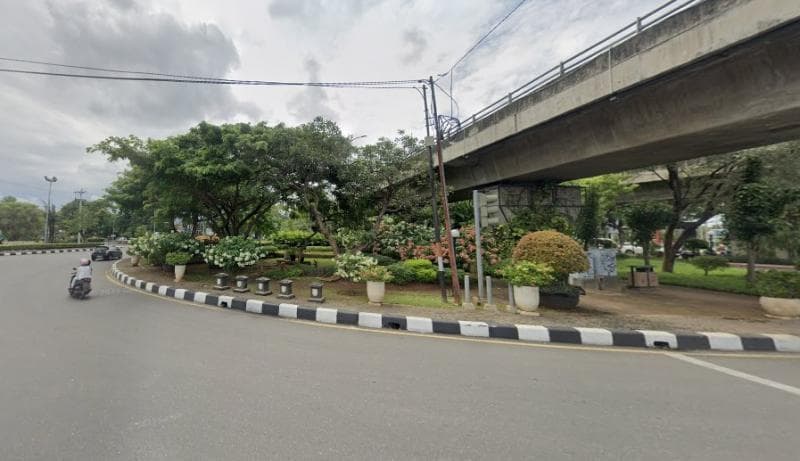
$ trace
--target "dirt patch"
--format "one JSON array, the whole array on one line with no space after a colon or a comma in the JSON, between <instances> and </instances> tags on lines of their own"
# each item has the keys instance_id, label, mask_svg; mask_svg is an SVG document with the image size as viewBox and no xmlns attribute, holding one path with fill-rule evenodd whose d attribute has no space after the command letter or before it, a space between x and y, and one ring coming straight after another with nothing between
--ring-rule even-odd
<instances>
[{"instance_id":1,"label":"dirt patch","mask_svg":"<svg viewBox=\"0 0 800 461\"><path fill-rule=\"evenodd\" d=\"M563 310L540 308L540 315L535 317L506 312L507 287L495 286L493 292L496 309L477 308L473 309L451 306L425 307L396 304L372 305L367 302L365 284L343 281L325 282L324 293L326 300L324 306L356 311L364 311L405 316L418 316L450 321L461 320L483 321L492 324L532 324L550 326L574 326L616 329L645 329L675 331L722 331L741 334L766 333L800 334L800 320L778 320L765 317L759 307L757 297L721 293L689 288L663 286L658 288L633 290L617 288L603 290L589 289L577 309ZM187 267L187 280L176 286L172 273L149 267L132 267L127 259L118 262L118 268L130 276L164 285L184 288L194 291L215 292L209 270L203 265ZM387 285L387 296L392 293L415 294L434 303L439 295L439 286L426 284L413 284L402 287ZM295 302L308 305L309 284L319 279L311 277L302 277L294 279ZM257 296L250 292L239 296L278 303L283 301L274 296Z\"/></svg>"}]
</instances>

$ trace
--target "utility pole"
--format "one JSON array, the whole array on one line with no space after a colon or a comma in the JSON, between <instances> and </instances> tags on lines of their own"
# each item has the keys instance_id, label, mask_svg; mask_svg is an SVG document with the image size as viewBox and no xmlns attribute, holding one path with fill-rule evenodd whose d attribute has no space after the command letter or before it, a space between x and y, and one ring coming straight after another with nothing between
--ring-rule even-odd
<instances>
[{"instance_id":1,"label":"utility pole","mask_svg":"<svg viewBox=\"0 0 800 461\"><path fill-rule=\"evenodd\" d=\"M433 145L430 134L430 119L427 100L427 86L422 85L422 93L425 110L426 141L428 153L428 171L429 185L431 192L431 197L435 243L439 244L441 241L441 224L439 218L436 194L433 154ZM440 255L438 263L437 276L440 287L442 301L447 303L447 293L443 270L443 266Z\"/></svg>"},{"instance_id":2,"label":"utility pole","mask_svg":"<svg viewBox=\"0 0 800 461\"><path fill-rule=\"evenodd\" d=\"M452 236L452 229L448 203L446 182L443 161L442 149L441 145L442 137L438 121L438 115L435 94L435 88L432 76L429 76L429 82L431 93L432 105L436 140L437 154L442 203L445 216L445 225L446 231L449 241L453 243ZM451 274L451 280L455 304L461 305L461 294L456 262L454 244L449 245L449 255Z\"/></svg>"},{"instance_id":3,"label":"utility pole","mask_svg":"<svg viewBox=\"0 0 800 461\"><path fill-rule=\"evenodd\" d=\"M50 223L51 203L52 187L53 183L57 181L57 177L53 176L54 177L50 178L48 176L44 176L44 178L49 184L49 188L47 205L44 238L45 243L49 243L52 239L52 237L50 234Z\"/></svg>"},{"instance_id":4,"label":"utility pole","mask_svg":"<svg viewBox=\"0 0 800 461\"><path fill-rule=\"evenodd\" d=\"M82 206L83 196L87 191L82 188L79 190L74 192L78 201L79 210L78 211L79 226L79 230L77 238L77 242L78 244L82 243L83 231L82 210Z\"/></svg>"}]
</instances>

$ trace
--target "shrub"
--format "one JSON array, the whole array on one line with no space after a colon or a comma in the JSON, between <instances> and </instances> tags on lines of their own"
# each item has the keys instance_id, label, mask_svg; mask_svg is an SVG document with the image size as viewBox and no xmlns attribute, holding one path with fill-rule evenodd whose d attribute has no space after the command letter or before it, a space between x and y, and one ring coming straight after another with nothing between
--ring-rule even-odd
<instances>
[{"instance_id":1,"label":"shrub","mask_svg":"<svg viewBox=\"0 0 800 461\"><path fill-rule=\"evenodd\" d=\"M171 252L166 255L165 261L166 259L166 264L174 266L179 265L185 265L192 259L192 255L188 253L184 252Z\"/></svg>"},{"instance_id":2,"label":"shrub","mask_svg":"<svg viewBox=\"0 0 800 461\"><path fill-rule=\"evenodd\" d=\"M691 251L697 251L710 248L708 242L702 239L692 238L694 239L688 239L684 244L685 248Z\"/></svg>"},{"instance_id":3,"label":"shrub","mask_svg":"<svg viewBox=\"0 0 800 461\"><path fill-rule=\"evenodd\" d=\"M185 252L193 255L201 253L202 249L201 244L190 235L185 233L174 232L166 234L152 235L150 237L151 248L150 253L147 258L151 264L158 265L165 264L167 254L174 252Z\"/></svg>"},{"instance_id":4,"label":"shrub","mask_svg":"<svg viewBox=\"0 0 800 461\"><path fill-rule=\"evenodd\" d=\"M379 266L370 266L363 269L360 273L360 279L365 281L372 282L392 282L393 277L387 268L383 266Z\"/></svg>"},{"instance_id":5,"label":"shrub","mask_svg":"<svg viewBox=\"0 0 800 461\"><path fill-rule=\"evenodd\" d=\"M411 283L415 281L415 273L414 269L410 268L406 264L402 263L396 263L391 265L387 268L393 276L393 283L400 285L405 285Z\"/></svg>"},{"instance_id":6,"label":"shrub","mask_svg":"<svg viewBox=\"0 0 800 461\"><path fill-rule=\"evenodd\" d=\"M551 283L555 280L554 271L548 264L529 261L521 261L506 267L503 271L503 276L512 286L545 286Z\"/></svg>"},{"instance_id":7,"label":"shrub","mask_svg":"<svg viewBox=\"0 0 800 461\"><path fill-rule=\"evenodd\" d=\"M376 261L379 266L389 266L397 262L397 260L391 257L382 255L380 254L372 254L371 257L373 257Z\"/></svg>"},{"instance_id":8,"label":"shrub","mask_svg":"<svg viewBox=\"0 0 800 461\"><path fill-rule=\"evenodd\" d=\"M777 298L800 298L800 272L792 271L785 271L770 270L770 271L757 273L756 282L756 289L761 296Z\"/></svg>"},{"instance_id":9,"label":"shrub","mask_svg":"<svg viewBox=\"0 0 800 461\"><path fill-rule=\"evenodd\" d=\"M337 270L334 274L350 281L357 282L361 281L360 277L361 271L369 267L377 265L377 261L373 258L362 254L360 252L355 254L349 253L345 253L336 257L335 260Z\"/></svg>"},{"instance_id":10,"label":"shrub","mask_svg":"<svg viewBox=\"0 0 800 461\"><path fill-rule=\"evenodd\" d=\"M709 272L723 268L728 266L728 260L721 256L698 256L689 260L689 263L698 268L704 270L705 275L707 276Z\"/></svg>"},{"instance_id":11,"label":"shrub","mask_svg":"<svg viewBox=\"0 0 800 461\"><path fill-rule=\"evenodd\" d=\"M566 235L556 231L540 231L530 233L522 237L515 248L513 254L514 263L524 261L547 264L552 270L556 280L565 280L570 273L587 271L589 267L588 259L579 243Z\"/></svg>"},{"instance_id":12,"label":"shrub","mask_svg":"<svg viewBox=\"0 0 800 461\"><path fill-rule=\"evenodd\" d=\"M388 256L396 258L402 258L404 254L408 254L408 248L412 248L417 245L421 245L428 244L433 238L433 229L423 225L403 221L393 222L386 220L379 228L376 236L373 251Z\"/></svg>"},{"instance_id":13,"label":"shrub","mask_svg":"<svg viewBox=\"0 0 800 461\"><path fill-rule=\"evenodd\" d=\"M301 267L295 266L289 266L287 267L277 267L264 271L263 275L273 280L290 279L296 278L305 275L305 271Z\"/></svg>"},{"instance_id":14,"label":"shrub","mask_svg":"<svg viewBox=\"0 0 800 461\"><path fill-rule=\"evenodd\" d=\"M431 283L437 280L437 272L432 262L426 259L411 259L402 263L412 270L414 274L414 281L421 283Z\"/></svg>"},{"instance_id":15,"label":"shrub","mask_svg":"<svg viewBox=\"0 0 800 461\"><path fill-rule=\"evenodd\" d=\"M391 265L388 268L394 277L394 282L401 285L414 282L423 283L431 283L437 281L437 272L431 261L424 259L413 259Z\"/></svg>"},{"instance_id":16,"label":"shrub","mask_svg":"<svg viewBox=\"0 0 800 461\"><path fill-rule=\"evenodd\" d=\"M266 257L266 253L261 247L259 243L253 240L249 240L239 236L229 236L221 239L219 243L206 249L203 257L208 264L220 267L224 270L229 271L254 265L261 258Z\"/></svg>"}]
</instances>

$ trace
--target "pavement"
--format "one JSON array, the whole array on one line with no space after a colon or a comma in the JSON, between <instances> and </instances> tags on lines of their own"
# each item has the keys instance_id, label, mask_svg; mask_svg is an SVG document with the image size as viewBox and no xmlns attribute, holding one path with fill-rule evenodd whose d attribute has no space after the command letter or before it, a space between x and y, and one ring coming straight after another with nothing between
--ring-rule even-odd
<instances>
[{"instance_id":1,"label":"pavement","mask_svg":"<svg viewBox=\"0 0 800 461\"><path fill-rule=\"evenodd\" d=\"M781 354L704 354L548 345L358 329L254 315L163 299L119 286L102 275L111 263L95 263L94 291L87 301L71 300L66 292L69 271L79 255L54 254L0 260L0 459L532 459L795 459L800 448L797 425L800 403L800 355Z\"/></svg>"}]
</instances>

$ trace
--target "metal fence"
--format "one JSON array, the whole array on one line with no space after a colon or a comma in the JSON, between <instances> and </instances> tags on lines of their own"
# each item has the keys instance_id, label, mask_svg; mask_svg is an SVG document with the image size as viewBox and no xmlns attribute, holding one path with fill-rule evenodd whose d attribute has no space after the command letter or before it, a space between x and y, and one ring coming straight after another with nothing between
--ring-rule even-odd
<instances>
[{"instance_id":1,"label":"metal fence","mask_svg":"<svg viewBox=\"0 0 800 461\"><path fill-rule=\"evenodd\" d=\"M617 45L637 35L643 31L691 7L701 3L706 0L670 0L615 32L605 37L587 48L568 58L537 76L533 79L475 113L467 119L462 121L459 130L449 132L447 138L452 138L457 134L463 132L471 126L501 110L517 100L537 91L560 78L571 71L576 69L599 56L604 54Z\"/></svg>"}]
</instances>

